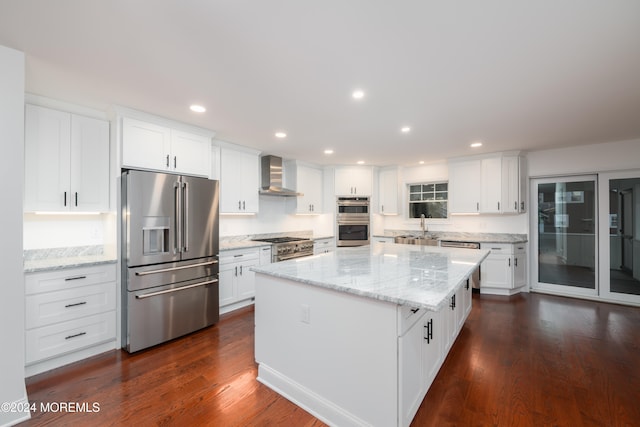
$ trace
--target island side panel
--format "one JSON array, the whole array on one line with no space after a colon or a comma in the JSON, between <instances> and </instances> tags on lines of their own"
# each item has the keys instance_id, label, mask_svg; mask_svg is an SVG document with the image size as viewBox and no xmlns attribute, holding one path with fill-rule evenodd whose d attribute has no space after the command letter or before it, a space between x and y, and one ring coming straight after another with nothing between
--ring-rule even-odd
<instances>
[{"instance_id":1,"label":"island side panel","mask_svg":"<svg viewBox=\"0 0 640 427\"><path fill-rule=\"evenodd\" d=\"M255 356L260 369L257 379L325 421L338 425L398 425L398 408L397 305L285 279L257 273L255 307Z\"/></svg>"}]
</instances>

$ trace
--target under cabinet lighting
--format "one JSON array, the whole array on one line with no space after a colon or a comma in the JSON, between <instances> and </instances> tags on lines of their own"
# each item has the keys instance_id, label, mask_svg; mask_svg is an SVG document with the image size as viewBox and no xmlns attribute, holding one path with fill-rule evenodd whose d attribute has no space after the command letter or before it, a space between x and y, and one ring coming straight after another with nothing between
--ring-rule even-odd
<instances>
[{"instance_id":1,"label":"under cabinet lighting","mask_svg":"<svg viewBox=\"0 0 640 427\"><path fill-rule=\"evenodd\" d=\"M102 213L100 212L93 212L71 211L53 211L49 212L45 211L34 211L36 212L32 212L36 215L99 215Z\"/></svg>"}]
</instances>

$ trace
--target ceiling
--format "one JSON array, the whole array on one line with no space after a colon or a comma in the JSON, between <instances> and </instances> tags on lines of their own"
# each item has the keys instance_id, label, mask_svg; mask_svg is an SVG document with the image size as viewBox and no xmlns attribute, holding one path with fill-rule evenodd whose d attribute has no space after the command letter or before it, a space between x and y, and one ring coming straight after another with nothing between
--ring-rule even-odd
<instances>
[{"instance_id":1,"label":"ceiling","mask_svg":"<svg viewBox=\"0 0 640 427\"><path fill-rule=\"evenodd\" d=\"M375 165L428 163L450 157L507 150L532 150L640 138L640 0L470 0L450 1L416 0L233 1L199 0L0 0L0 44L26 52L27 92L103 110L112 105L122 105L214 130L220 139L282 156L322 164L347 164L362 160ZM199 115L188 109L194 102L208 109ZM357 101L350 96L356 88L365 91L365 97ZM480 139L485 145L473 150L468 144ZM288 133L284 140L273 136L278 130ZM409 134L400 132L401 126L411 126ZM331 155L322 154L327 147L336 151Z\"/></svg>"}]
</instances>

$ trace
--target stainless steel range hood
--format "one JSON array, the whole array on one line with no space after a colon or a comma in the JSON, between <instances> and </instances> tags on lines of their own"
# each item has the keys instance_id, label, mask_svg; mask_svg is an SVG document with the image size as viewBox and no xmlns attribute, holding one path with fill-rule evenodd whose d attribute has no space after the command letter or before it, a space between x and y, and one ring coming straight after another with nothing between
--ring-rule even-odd
<instances>
[{"instance_id":1,"label":"stainless steel range hood","mask_svg":"<svg viewBox=\"0 0 640 427\"><path fill-rule=\"evenodd\" d=\"M303 196L303 194L289 189L283 188L283 165L282 158L274 155L266 155L261 158L262 184L260 194L265 195L291 197Z\"/></svg>"}]
</instances>

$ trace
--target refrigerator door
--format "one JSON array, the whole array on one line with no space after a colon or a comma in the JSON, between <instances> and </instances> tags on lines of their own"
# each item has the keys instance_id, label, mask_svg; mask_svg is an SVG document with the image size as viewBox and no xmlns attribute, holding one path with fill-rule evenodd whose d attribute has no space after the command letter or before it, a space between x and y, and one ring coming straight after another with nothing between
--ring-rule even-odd
<instances>
[{"instance_id":1,"label":"refrigerator door","mask_svg":"<svg viewBox=\"0 0 640 427\"><path fill-rule=\"evenodd\" d=\"M125 254L127 266L130 267L168 262L174 262L180 260L180 253L179 242L181 201L180 192L180 176L167 174L132 170L124 173L122 178L123 182L122 190L123 204L123 237L126 250Z\"/></svg>"},{"instance_id":2,"label":"refrigerator door","mask_svg":"<svg viewBox=\"0 0 640 427\"><path fill-rule=\"evenodd\" d=\"M182 177L182 207L183 229L180 233L181 237L180 242L183 260L213 256L218 255L219 246L218 222L219 200L219 181L193 177Z\"/></svg>"}]
</instances>

